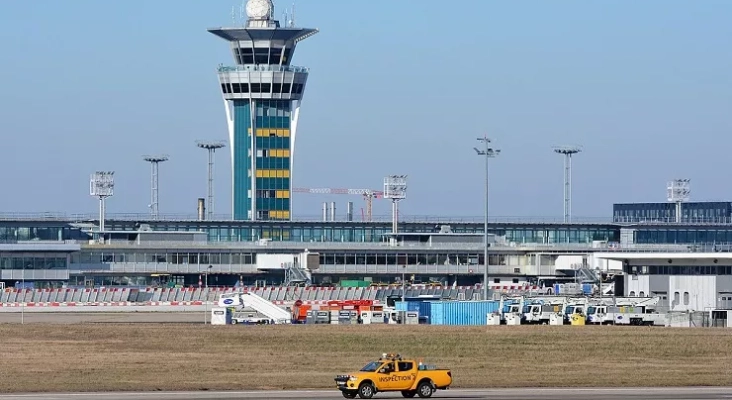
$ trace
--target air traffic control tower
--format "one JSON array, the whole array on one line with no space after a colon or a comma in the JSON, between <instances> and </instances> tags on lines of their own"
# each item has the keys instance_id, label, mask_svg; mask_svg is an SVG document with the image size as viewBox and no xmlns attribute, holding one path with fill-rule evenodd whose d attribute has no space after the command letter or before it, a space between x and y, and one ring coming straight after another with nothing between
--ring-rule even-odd
<instances>
[{"instance_id":1,"label":"air traffic control tower","mask_svg":"<svg viewBox=\"0 0 732 400\"><path fill-rule=\"evenodd\" d=\"M308 75L308 68L290 65L296 47L299 42L317 33L317 29L296 28L292 26L282 27L274 17L274 6L271 0L248 0L246 7L247 20L244 27L215 28L208 31L230 42L236 66L218 66L218 76L225 105L232 160L232 197L233 219L238 220L291 220L291 210L292 168L299 113Z\"/></svg>"}]
</instances>

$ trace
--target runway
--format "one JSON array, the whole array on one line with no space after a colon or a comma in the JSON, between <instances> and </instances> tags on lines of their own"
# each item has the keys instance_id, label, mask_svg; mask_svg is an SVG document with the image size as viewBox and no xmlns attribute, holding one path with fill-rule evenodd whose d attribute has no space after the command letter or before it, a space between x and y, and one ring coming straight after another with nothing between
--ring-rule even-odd
<instances>
[{"instance_id":1,"label":"runway","mask_svg":"<svg viewBox=\"0 0 732 400\"><path fill-rule=\"evenodd\" d=\"M732 388L719 388L686 387L682 388L634 388L612 389L554 389L540 388L518 389L473 389L440 391L432 396L436 399L537 400L618 400L622 399L673 400L709 400L732 399ZM128 393L99 393L35 394L0 395L0 400L89 400L93 399L116 400L188 400L192 399L215 400L263 399L272 400L299 399L343 399L342 395L336 390L273 391L191 392L150 392ZM377 394L373 399L399 399L403 398L399 392Z\"/></svg>"}]
</instances>

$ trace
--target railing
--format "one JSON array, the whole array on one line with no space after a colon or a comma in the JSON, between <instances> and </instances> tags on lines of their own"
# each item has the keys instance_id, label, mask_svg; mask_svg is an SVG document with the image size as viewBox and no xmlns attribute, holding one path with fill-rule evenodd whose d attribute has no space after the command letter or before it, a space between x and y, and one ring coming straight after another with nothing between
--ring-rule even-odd
<instances>
[{"instance_id":1,"label":"railing","mask_svg":"<svg viewBox=\"0 0 732 400\"><path fill-rule=\"evenodd\" d=\"M305 73L309 72L309 68L305 67L298 66L284 65L244 65L228 66L220 65L218 68L218 72L288 72Z\"/></svg>"},{"instance_id":2,"label":"railing","mask_svg":"<svg viewBox=\"0 0 732 400\"><path fill-rule=\"evenodd\" d=\"M42 220L72 222L82 222L93 223L99 220L98 214L92 213L73 213L47 212L45 213L0 213L0 220ZM160 222L179 222L198 221L198 215L193 213L167 214L159 214L155 220L151 215L146 213L109 213L105 215L107 221L132 221L145 223ZM425 215L403 215L399 217L401 223L428 223L438 225L456 223L483 224L485 218L481 216L447 216ZM562 218L552 217L512 216L490 217L488 223L495 224L507 223L512 224L563 224ZM321 223L325 225L346 223L361 224L366 222L357 220L349 221L342 219L334 221L322 221L322 215L301 215L294 218L290 221L256 221L256 223L271 223L304 222ZM576 217L571 224L599 224L612 225L611 219L603 217ZM240 220L234 220L230 214L217 214L212 218L201 222L230 222L245 223L250 221ZM392 215L376 215L372 217L372 223L392 224Z\"/></svg>"}]
</instances>

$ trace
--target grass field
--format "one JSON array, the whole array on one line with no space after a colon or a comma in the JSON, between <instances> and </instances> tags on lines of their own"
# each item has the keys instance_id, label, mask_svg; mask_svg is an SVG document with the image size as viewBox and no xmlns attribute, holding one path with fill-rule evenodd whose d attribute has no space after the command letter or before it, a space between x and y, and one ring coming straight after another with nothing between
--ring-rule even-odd
<instances>
[{"instance_id":1,"label":"grass field","mask_svg":"<svg viewBox=\"0 0 732 400\"><path fill-rule=\"evenodd\" d=\"M724 329L566 326L474 327L407 326L210 326L138 324L69 325L29 324L25 325L0 325L3 361L0 365L0 392L58 391L256 389L332 388L334 375L355 370L384 352L400 352L403 356L424 357L426 362L453 369L454 387L593 386L641 386L732 385L732 331Z\"/></svg>"}]
</instances>

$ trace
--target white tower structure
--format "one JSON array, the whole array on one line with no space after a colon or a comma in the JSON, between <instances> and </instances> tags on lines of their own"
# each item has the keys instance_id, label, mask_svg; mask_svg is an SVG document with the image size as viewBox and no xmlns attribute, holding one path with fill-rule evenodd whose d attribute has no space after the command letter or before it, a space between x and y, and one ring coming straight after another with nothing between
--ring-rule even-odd
<instances>
[{"instance_id":1,"label":"white tower structure","mask_svg":"<svg viewBox=\"0 0 732 400\"><path fill-rule=\"evenodd\" d=\"M572 188L572 156L581 152L581 148L574 146L564 146L560 147L555 147L554 152L564 156L564 223L568 223L571 222Z\"/></svg>"},{"instance_id":2,"label":"white tower structure","mask_svg":"<svg viewBox=\"0 0 732 400\"><path fill-rule=\"evenodd\" d=\"M690 198L691 191L690 190L690 179L675 179L667 182L667 198L669 202L675 203L675 223L682 223L682 203L687 202Z\"/></svg>"},{"instance_id":3,"label":"white tower structure","mask_svg":"<svg viewBox=\"0 0 732 400\"><path fill-rule=\"evenodd\" d=\"M229 42L236 65L218 67L218 78L225 108L232 161L232 210L234 220L290 220L292 212L291 200L294 152L301 106L309 72L308 68L291 65L297 44L319 32L315 29L294 27L294 21L287 21L284 27L274 17L274 6L271 0L248 0L245 7L247 18L245 26L212 28L209 32Z\"/></svg>"},{"instance_id":4,"label":"white tower structure","mask_svg":"<svg viewBox=\"0 0 732 400\"><path fill-rule=\"evenodd\" d=\"M99 232L105 232L105 214L106 212L105 199L114 195L114 171L98 171L91 175L90 182L90 195L99 198ZM103 235L100 235L100 239L103 239Z\"/></svg>"},{"instance_id":5,"label":"white tower structure","mask_svg":"<svg viewBox=\"0 0 732 400\"><path fill-rule=\"evenodd\" d=\"M151 201L149 206L151 211L151 217L154 221L158 218L159 214L159 200L158 193L159 183L158 174L159 168L159 164L168 160L170 158L166 155L159 155L155 156L143 156L143 159L151 164Z\"/></svg>"}]
</instances>

